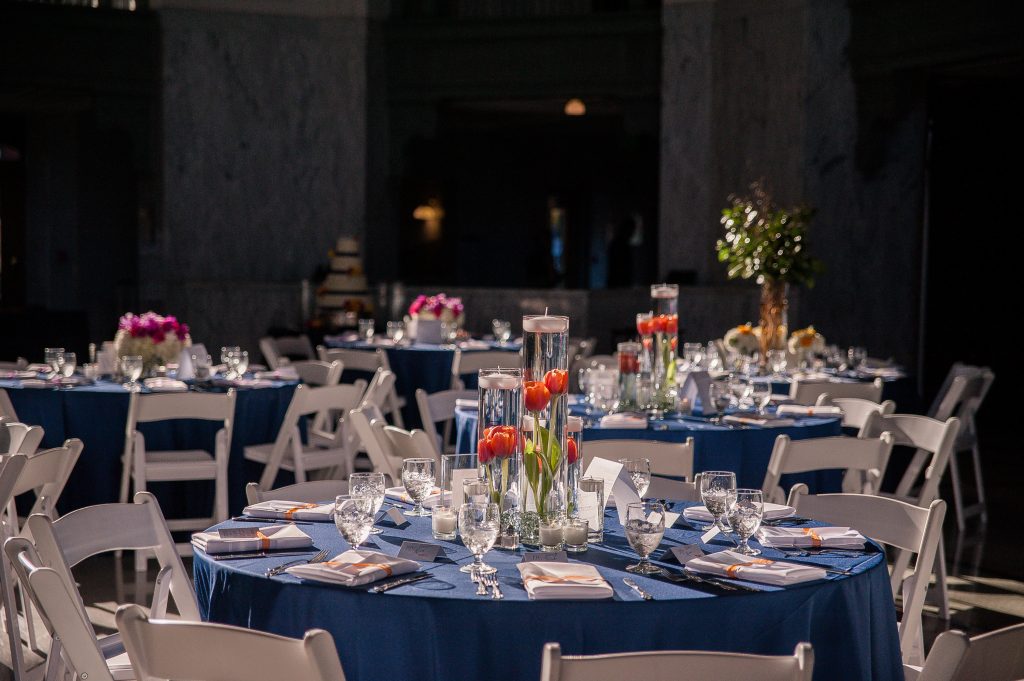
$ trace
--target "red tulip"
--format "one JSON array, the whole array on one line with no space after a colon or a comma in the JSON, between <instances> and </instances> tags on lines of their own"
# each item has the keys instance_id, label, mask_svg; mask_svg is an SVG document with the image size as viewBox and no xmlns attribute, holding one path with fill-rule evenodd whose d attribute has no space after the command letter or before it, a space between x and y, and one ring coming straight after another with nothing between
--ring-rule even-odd
<instances>
[{"instance_id":1,"label":"red tulip","mask_svg":"<svg viewBox=\"0 0 1024 681\"><path fill-rule=\"evenodd\" d=\"M670 334L676 334L678 331L678 314L674 314L667 317L666 326L666 333Z\"/></svg>"},{"instance_id":2,"label":"red tulip","mask_svg":"<svg viewBox=\"0 0 1024 681\"><path fill-rule=\"evenodd\" d=\"M636 324L638 332L641 336L648 336L653 333L652 322L654 321L650 318L643 318L638 316Z\"/></svg>"},{"instance_id":3,"label":"red tulip","mask_svg":"<svg viewBox=\"0 0 1024 681\"><path fill-rule=\"evenodd\" d=\"M524 383L524 399L526 409L531 412L539 412L546 408L550 400L551 394L549 389L543 382L535 381L528 381Z\"/></svg>"},{"instance_id":4,"label":"red tulip","mask_svg":"<svg viewBox=\"0 0 1024 681\"><path fill-rule=\"evenodd\" d=\"M621 352L619 355L619 369L620 373L635 373L639 372L639 359L637 355L626 352Z\"/></svg>"},{"instance_id":5,"label":"red tulip","mask_svg":"<svg viewBox=\"0 0 1024 681\"><path fill-rule=\"evenodd\" d=\"M490 447L490 444L486 438L482 438L478 440L478 447L477 451L479 463L484 464L489 462L494 457Z\"/></svg>"},{"instance_id":6,"label":"red tulip","mask_svg":"<svg viewBox=\"0 0 1024 681\"><path fill-rule=\"evenodd\" d=\"M574 438L568 436L567 443L567 460L569 464L575 463L579 458L578 446Z\"/></svg>"},{"instance_id":7,"label":"red tulip","mask_svg":"<svg viewBox=\"0 0 1024 681\"><path fill-rule=\"evenodd\" d=\"M516 452L519 442L519 436L516 428L512 426L494 426L485 430L485 437L491 457L508 457L512 455Z\"/></svg>"},{"instance_id":8,"label":"red tulip","mask_svg":"<svg viewBox=\"0 0 1024 681\"><path fill-rule=\"evenodd\" d=\"M544 377L544 384L553 396L567 392L568 386L568 371L561 369L552 369L547 372Z\"/></svg>"},{"instance_id":9,"label":"red tulip","mask_svg":"<svg viewBox=\"0 0 1024 681\"><path fill-rule=\"evenodd\" d=\"M652 318L653 333L665 333L668 322L668 316L663 314L662 315L658 315Z\"/></svg>"}]
</instances>

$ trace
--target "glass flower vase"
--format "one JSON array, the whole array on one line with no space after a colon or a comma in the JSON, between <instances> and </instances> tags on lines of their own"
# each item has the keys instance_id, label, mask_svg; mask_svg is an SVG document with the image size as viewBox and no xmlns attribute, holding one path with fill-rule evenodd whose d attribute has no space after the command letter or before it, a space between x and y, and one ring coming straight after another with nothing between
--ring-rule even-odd
<instances>
[{"instance_id":1,"label":"glass flower vase","mask_svg":"<svg viewBox=\"0 0 1024 681\"><path fill-rule=\"evenodd\" d=\"M567 517L573 517L578 516L579 510L578 498L580 481L582 474L582 437L583 421L581 417L569 416L567 422Z\"/></svg>"},{"instance_id":2,"label":"glass flower vase","mask_svg":"<svg viewBox=\"0 0 1024 681\"><path fill-rule=\"evenodd\" d=\"M478 430L477 454L487 480L491 501L499 505L501 521L496 546L503 548L518 548L521 518L521 502L520 465L522 460L523 440L521 435L523 400L522 369L481 369L478 378Z\"/></svg>"},{"instance_id":3,"label":"glass flower vase","mask_svg":"<svg viewBox=\"0 0 1024 681\"><path fill-rule=\"evenodd\" d=\"M652 370L653 394L651 399L650 410L657 416L675 409L676 391L675 393L676 350L678 343L678 286L674 284L656 284L651 286L651 301L653 310L652 323L654 340L652 349L653 361Z\"/></svg>"}]
</instances>

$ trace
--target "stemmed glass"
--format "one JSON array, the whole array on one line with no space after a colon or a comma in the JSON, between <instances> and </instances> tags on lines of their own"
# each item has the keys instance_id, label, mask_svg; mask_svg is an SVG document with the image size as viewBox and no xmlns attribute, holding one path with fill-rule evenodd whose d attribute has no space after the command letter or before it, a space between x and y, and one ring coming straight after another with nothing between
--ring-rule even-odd
<instances>
[{"instance_id":1,"label":"stemmed glass","mask_svg":"<svg viewBox=\"0 0 1024 681\"><path fill-rule=\"evenodd\" d=\"M852 346L848 350L848 368L851 370L858 370L867 358L867 352L864 347Z\"/></svg>"},{"instance_id":2,"label":"stemmed glass","mask_svg":"<svg viewBox=\"0 0 1024 681\"><path fill-rule=\"evenodd\" d=\"M60 369L60 374L65 378L69 378L74 374L77 364L77 360L76 353L72 352L67 352L62 354Z\"/></svg>"},{"instance_id":3,"label":"stemmed glass","mask_svg":"<svg viewBox=\"0 0 1024 681\"><path fill-rule=\"evenodd\" d=\"M459 531L463 542L474 555L474 562L470 567L470 572L479 575L496 573L496 569L483 563L483 555L493 547L498 535L500 520L498 505L494 503L463 503L459 510Z\"/></svg>"},{"instance_id":4,"label":"stemmed glass","mask_svg":"<svg viewBox=\"0 0 1024 681\"><path fill-rule=\"evenodd\" d=\"M767 354L767 360L773 376L781 376L787 370L787 352L783 350L774 349L776 350L769 350Z\"/></svg>"},{"instance_id":5,"label":"stemmed glass","mask_svg":"<svg viewBox=\"0 0 1024 681\"><path fill-rule=\"evenodd\" d=\"M234 357L241 349L237 346L223 346L221 349L220 362L225 365L225 378L232 379L236 377L234 370Z\"/></svg>"},{"instance_id":6,"label":"stemmed glass","mask_svg":"<svg viewBox=\"0 0 1024 681\"><path fill-rule=\"evenodd\" d=\"M639 496L643 497L650 485L651 479L650 458L622 458L617 461L624 466L636 488Z\"/></svg>"},{"instance_id":7,"label":"stemmed glass","mask_svg":"<svg viewBox=\"0 0 1024 681\"><path fill-rule=\"evenodd\" d=\"M765 410L771 400L772 393L771 384L766 381L757 381L752 379L749 383L749 394L755 405L757 414L761 415L765 414Z\"/></svg>"},{"instance_id":8,"label":"stemmed glass","mask_svg":"<svg viewBox=\"0 0 1024 681\"><path fill-rule=\"evenodd\" d=\"M334 513L335 525L342 536L354 549L358 550L360 546L368 537L374 521L373 506L374 502L372 498L368 496L362 497L358 496L340 495L336 497Z\"/></svg>"},{"instance_id":9,"label":"stemmed glass","mask_svg":"<svg viewBox=\"0 0 1024 681\"><path fill-rule=\"evenodd\" d=\"M352 496L363 497L370 497L373 501L374 522L385 498L385 481L383 473L377 472L360 472L351 474L349 478L349 491ZM383 530L374 526L369 530L369 534L380 534Z\"/></svg>"},{"instance_id":10,"label":"stemmed glass","mask_svg":"<svg viewBox=\"0 0 1024 681\"><path fill-rule=\"evenodd\" d=\"M372 343L375 331L374 319L360 319L358 322L358 332L361 339L368 343Z\"/></svg>"},{"instance_id":11,"label":"stemmed glass","mask_svg":"<svg viewBox=\"0 0 1024 681\"><path fill-rule=\"evenodd\" d=\"M56 376L60 376L60 367L63 361L64 348L44 348L44 361L48 366L53 374Z\"/></svg>"},{"instance_id":12,"label":"stemmed glass","mask_svg":"<svg viewBox=\"0 0 1024 681\"><path fill-rule=\"evenodd\" d=\"M500 345L504 345L511 339L512 331L511 324L508 320L494 319L492 321L492 327L493 335Z\"/></svg>"},{"instance_id":13,"label":"stemmed glass","mask_svg":"<svg viewBox=\"0 0 1024 681\"><path fill-rule=\"evenodd\" d=\"M403 340L405 333L405 326L403 321L390 321L386 323L386 334L389 340L390 340L397 345Z\"/></svg>"},{"instance_id":14,"label":"stemmed glass","mask_svg":"<svg viewBox=\"0 0 1024 681\"><path fill-rule=\"evenodd\" d=\"M758 530L762 521L764 510L763 492L758 489L748 489L740 488L727 492L727 502L728 506L727 517L733 532L739 537L740 542L735 551L746 555L753 556L760 555L761 551L748 546L749 537L754 535Z\"/></svg>"},{"instance_id":15,"label":"stemmed glass","mask_svg":"<svg viewBox=\"0 0 1024 681\"><path fill-rule=\"evenodd\" d=\"M415 508L406 515L412 516L429 516L430 512L423 507L423 501L429 496L436 482L435 461L431 458L408 458L403 461L402 476L402 481L406 491L415 503Z\"/></svg>"},{"instance_id":16,"label":"stemmed glass","mask_svg":"<svg viewBox=\"0 0 1024 681\"><path fill-rule=\"evenodd\" d=\"M247 371L249 363L249 355L247 351L238 351L233 357L233 368L235 373L239 379L243 378L246 371Z\"/></svg>"},{"instance_id":17,"label":"stemmed glass","mask_svg":"<svg viewBox=\"0 0 1024 681\"><path fill-rule=\"evenodd\" d=\"M736 477L734 472L716 471L709 471L701 473L701 487L700 491L702 500L709 513L713 516L715 525L723 532L728 532L729 528L725 524L725 517L729 509L729 494L736 491Z\"/></svg>"},{"instance_id":18,"label":"stemmed glass","mask_svg":"<svg viewBox=\"0 0 1024 681\"><path fill-rule=\"evenodd\" d=\"M649 557L660 544L665 530L665 508L663 504L653 501L642 501L629 504L627 508L625 532L630 546L636 551L640 558L640 562L626 567L626 571L646 575L663 573L662 569L649 563Z\"/></svg>"},{"instance_id":19,"label":"stemmed glass","mask_svg":"<svg viewBox=\"0 0 1024 681\"><path fill-rule=\"evenodd\" d=\"M122 373L128 380L124 387L128 390L134 392L139 391L140 387L137 381L141 376L144 364L141 356L136 355L134 356L123 356L121 359L121 369Z\"/></svg>"}]
</instances>

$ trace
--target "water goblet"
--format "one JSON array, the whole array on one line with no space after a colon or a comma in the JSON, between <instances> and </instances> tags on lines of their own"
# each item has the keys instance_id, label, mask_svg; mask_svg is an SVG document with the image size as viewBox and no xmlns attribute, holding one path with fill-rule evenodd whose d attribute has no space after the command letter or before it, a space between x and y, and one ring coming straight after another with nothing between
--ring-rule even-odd
<instances>
[{"instance_id":1,"label":"water goblet","mask_svg":"<svg viewBox=\"0 0 1024 681\"><path fill-rule=\"evenodd\" d=\"M767 356L768 364L772 372L773 376L780 376L785 373L787 366L787 352L784 350L773 349L768 351Z\"/></svg>"},{"instance_id":2,"label":"water goblet","mask_svg":"<svg viewBox=\"0 0 1024 681\"><path fill-rule=\"evenodd\" d=\"M504 345L510 340L512 332L511 324L508 320L494 319L492 321L492 327L493 335L500 345Z\"/></svg>"},{"instance_id":3,"label":"water goblet","mask_svg":"<svg viewBox=\"0 0 1024 681\"><path fill-rule=\"evenodd\" d=\"M143 358L135 354L134 356L121 356L121 369L122 373L128 380L124 387L131 392L139 391L140 387L137 381L141 376L144 367Z\"/></svg>"},{"instance_id":4,"label":"water goblet","mask_svg":"<svg viewBox=\"0 0 1024 681\"><path fill-rule=\"evenodd\" d=\"M622 458L618 460L627 471L640 497L643 497L650 485L651 479L650 458Z\"/></svg>"},{"instance_id":5,"label":"water goblet","mask_svg":"<svg viewBox=\"0 0 1024 681\"><path fill-rule=\"evenodd\" d=\"M236 377L234 370L234 357L241 349L237 346L222 346L220 356L220 361L225 367L225 377L231 379Z\"/></svg>"},{"instance_id":6,"label":"water goblet","mask_svg":"<svg viewBox=\"0 0 1024 681\"><path fill-rule=\"evenodd\" d=\"M74 374L77 364L77 360L76 353L72 352L67 352L62 354L60 366L60 374L65 378L69 378Z\"/></svg>"},{"instance_id":7,"label":"water goblet","mask_svg":"<svg viewBox=\"0 0 1024 681\"><path fill-rule=\"evenodd\" d=\"M386 323L386 332L388 339L397 345L402 341L405 335L405 326L403 321L390 321Z\"/></svg>"},{"instance_id":8,"label":"water goblet","mask_svg":"<svg viewBox=\"0 0 1024 681\"><path fill-rule=\"evenodd\" d=\"M430 496L436 482L435 463L434 458L408 458L403 461L402 474L402 481L406 491L415 503L414 509L406 514L412 516L429 516L430 512L423 507L423 501Z\"/></svg>"},{"instance_id":9,"label":"water goblet","mask_svg":"<svg viewBox=\"0 0 1024 681\"><path fill-rule=\"evenodd\" d=\"M649 557L660 544L665 530L665 506L659 502L651 501L642 501L629 504L627 508L625 531L629 544L637 553L640 559L639 563L627 566L626 570L634 573L647 575L664 573L662 569L649 563Z\"/></svg>"},{"instance_id":10,"label":"water goblet","mask_svg":"<svg viewBox=\"0 0 1024 681\"><path fill-rule=\"evenodd\" d=\"M750 489L740 488L727 492L727 520L732 530L740 540L736 551L745 555L753 556L760 555L761 551L748 546L749 537L753 536L758 530L762 521L764 510L763 492L758 489Z\"/></svg>"},{"instance_id":11,"label":"water goblet","mask_svg":"<svg viewBox=\"0 0 1024 681\"><path fill-rule=\"evenodd\" d=\"M770 404L772 393L771 384L766 381L762 381L750 380L750 390L749 394L755 405L757 414L761 415L765 414L766 407Z\"/></svg>"},{"instance_id":12,"label":"water goblet","mask_svg":"<svg viewBox=\"0 0 1024 681\"><path fill-rule=\"evenodd\" d=\"M867 352L864 347L852 346L848 350L848 368L851 370L858 370L867 358Z\"/></svg>"},{"instance_id":13,"label":"water goblet","mask_svg":"<svg viewBox=\"0 0 1024 681\"><path fill-rule=\"evenodd\" d=\"M374 522L376 520L376 515L380 510L384 501L386 487L383 473L377 472L360 472L349 475L349 491L351 496L370 497L373 501ZM373 525L368 533L373 534L380 534L382 530Z\"/></svg>"},{"instance_id":14,"label":"water goblet","mask_svg":"<svg viewBox=\"0 0 1024 681\"><path fill-rule=\"evenodd\" d=\"M243 378L249 366L249 355L247 351L240 351L234 355L234 371L239 379Z\"/></svg>"},{"instance_id":15,"label":"water goblet","mask_svg":"<svg viewBox=\"0 0 1024 681\"><path fill-rule=\"evenodd\" d=\"M372 510L374 502L372 498L368 496L363 497L347 495L338 495L335 501L334 518L335 524L340 534L354 549L358 550L360 546L368 537L374 521L374 515Z\"/></svg>"},{"instance_id":16,"label":"water goblet","mask_svg":"<svg viewBox=\"0 0 1024 681\"><path fill-rule=\"evenodd\" d=\"M64 348L44 348L44 361L48 366L53 374L58 375L60 374L60 366L62 362L64 352Z\"/></svg>"},{"instance_id":17,"label":"water goblet","mask_svg":"<svg viewBox=\"0 0 1024 681\"><path fill-rule=\"evenodd\" d=\"M496 572L496 568L486 565L483 561L484 554L492 548L498 536L500 517L497 503L463 503L459 510L459 532L463 542L474 555L474 562L469 567L468 571L477 575L490 574Z\"/></svg>"},{"instance_id":18,"label":"water goblet","mask_svg":"<svg viewBox=\"0 0 1024 681\"><path fill-rule=\"evenodd\" d=\"M725 516L728 511L728 494L736 490L736 477L734 472L718 471L708 471L701 474L701 487L700 491L702 500L709 513L713 516L714 523L722 532L727 532L728 528L725 524Z\"/></svg>"},{"instance_id":19,"label":"water goblet","mask_svg":"<svg viewBox=\"0 0 1024 681\"><path fill-rule=\"evenodd\" d=\"M372 343L375 331L374 319L360 319L358 322L358 336L368 343Z\"/></svg>"}]
</instances>

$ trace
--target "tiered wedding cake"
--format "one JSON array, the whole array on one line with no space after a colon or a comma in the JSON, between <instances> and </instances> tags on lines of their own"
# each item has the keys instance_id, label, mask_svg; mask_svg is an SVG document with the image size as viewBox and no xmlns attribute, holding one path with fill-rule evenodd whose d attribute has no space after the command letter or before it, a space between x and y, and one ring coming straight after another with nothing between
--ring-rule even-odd
<instances>
[{"instance_id":1,"label":"tiered wedding cake","mask_svg":"<svg viewBox=\"0 0 1024 681\"><path fill-rule=\"evenodd\" d=\"M331 319L334 324L354 324L356 318L368 315L372 310L372 299L364 272L358 239L346 236L337 238L336 246L330 253L330 270L317 292L317 307L322 315ZM344 316L353 318L343 320Z\"/></svg>"}]
</instances>

